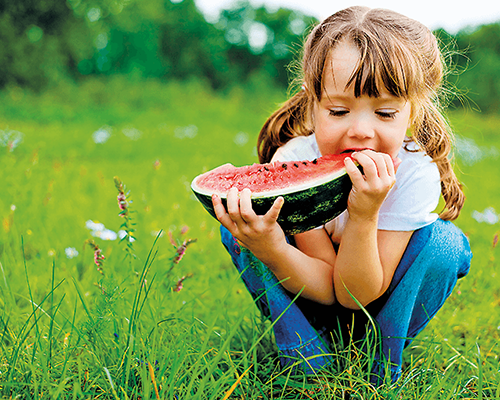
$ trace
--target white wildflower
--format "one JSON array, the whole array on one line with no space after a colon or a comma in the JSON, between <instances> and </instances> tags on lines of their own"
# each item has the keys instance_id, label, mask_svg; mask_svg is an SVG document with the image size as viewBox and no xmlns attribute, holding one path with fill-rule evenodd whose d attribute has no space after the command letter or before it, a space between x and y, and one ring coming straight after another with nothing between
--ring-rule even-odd
<instances>
[{"instance_id":1,"label":"white wildflower","mask_svg":"<svg viewBox=\"0 0 500 400\"><path fill-rule=\"evenodd\" d=\"M495 211L493 207L488 207L482 213L478 211L473 211L472 216L477 222L484 222L493 225L499 222L500 218L500 215Z\"/></svg>"},{"instance_id":2,"label":"white wildflower","mask_svg":"<svg viewBox=\"0 0 500 400\"><path fill-rule=\"evenodd\" d=\"M123 129L122 128L122 133L128 138L131 140L132 140L136 141L140 139L142 135L142 132L137 129L133 127L127 127Z\"/></svg>"},{"instance_id":3,"label":"white wildflower","mask_svg":"<svg viewBox=\"0 0 500 400\"><path fill-rule=\"evenodd\" d=\"M243 132L239 132L234 138L234 143L238 145L239 146L243 146L248 143L249 139L249 135L247 133Z\"/></svg>"},{"instance_id":4,"label":"white wildflower","mask_svg":"<svg viewBox=\"0 0 500 400\"><path fill-rule=\"evenodd\" d=\"M105 125L96 131L92 134L92 138L95 143L100 144L105 143L110 137L112 133L112 127Z\"/></svg>"},{"instance_id":5,"label":"white wildflower","mask_svg":"<svg viewBox=\"0 0 500 400\"><path fill-rule=\"evenodd\" d=\"M79 255L78 251L73 247L69 247L65 249L65 253L67 257L67 258L71 259Z\"/></svg>"},{"instance_id":6,"label":"white wildflower","mask_svg":"<svg viewBox=\"0 0 500 400\"><path fill-rule=\"evenodd\" d=\"M187 138L191 139L193 138L197 135L198 131L198 127L194 125L188 125L190 126L180 127L176 127L174 131L174 136L177 138L182 139Z\"/></svg>"},{"instance_id":7,"label":"white wildflower","mask_svg":"<svg viewBox=\"0 0 500 400\"><path fill-rule=\"evenodd\" d=\"M102 223L91 221L93 220L88 220L85 225L87 229L89 229L92 236L97 237L103 240L116 240L118 236L117 233L111 230L106 228Z\"/></svg>"}]
</instances>

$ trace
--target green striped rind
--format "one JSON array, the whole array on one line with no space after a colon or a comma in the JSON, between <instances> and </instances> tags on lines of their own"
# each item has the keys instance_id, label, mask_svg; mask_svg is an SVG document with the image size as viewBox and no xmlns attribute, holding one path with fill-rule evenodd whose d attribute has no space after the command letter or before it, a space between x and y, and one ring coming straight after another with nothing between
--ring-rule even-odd
<instances>
[{"instance_id":1,"label":"green striped rind","mask_svg":"<svg viewBox=\"0 0 500 400\"><path fill-rule=\"evenodd\" d=\"M307 231L322 225L342 213L347 207L347 199L352 186L349 176L345 173L339 177L326 183L293 193L283 195L285 201L279 215L278 222L287 236ZM275 196L260 198L253 198L252 203L254 211L259 215L264 215L270 208L275 200L279 196ZM211 197L205 194L201 194L193 190L198 199L209 213L216 218L212 203ZM222 202L226 207L226 199L222 197Z\"/></svg>"}]
</instances>

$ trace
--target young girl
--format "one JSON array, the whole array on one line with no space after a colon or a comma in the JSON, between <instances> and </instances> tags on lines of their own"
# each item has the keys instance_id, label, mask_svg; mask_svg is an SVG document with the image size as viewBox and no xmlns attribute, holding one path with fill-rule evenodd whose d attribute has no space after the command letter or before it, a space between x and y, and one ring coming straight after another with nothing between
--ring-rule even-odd
<instances>
[{"instance_id":1,"label":"young girl","mask_svg":"<svg viewBox=\"0 0 500 400\"><path fill-rule=\"evenodd\" d=\"M467 239L449 220L457 219L465 198L448 159L450 148L449 128L439 109L438 96L443 76L443 63L436 39L428 29L414 20L387 10L352 7L332 15L312 30L305 44L302 65L302 89L269 118L262 129L258 142L260 162L310 160L328 154L350 154L362 167L362 173L348 157L344 165L353 185L349 195L347 211L321 227L287 238L276 221L284 199L279 197L266 215L258 216L252 210L249 190L231 189L227 195L227 212L218 197L213 198L216 215L221 223L222 240L261 311L275 322L274 330L283 366L302 364L307 371L330 363L337 326L348 337L360 337L366 332L364 314L353 297L367 310L377 323L382 339L373 369L374 374L382 376L384 368L389 368L393 381L401 374L402 351L436 313L450 294L457 280L468 273L471 255ZM439 216L433 212L442 193L446 207Z\"/></svg>"}]
</instances>

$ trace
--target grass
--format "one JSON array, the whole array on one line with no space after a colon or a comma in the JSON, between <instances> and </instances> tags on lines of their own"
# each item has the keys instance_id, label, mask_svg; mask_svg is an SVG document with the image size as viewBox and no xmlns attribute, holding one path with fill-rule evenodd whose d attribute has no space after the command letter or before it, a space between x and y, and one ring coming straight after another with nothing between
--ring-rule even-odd
<instances>
[{"instance_id":1,"label":"grass","mask_svg":"<svg viewBox=\"0 0 500 400\"><path fill-rule=\"evenodd\" d=\"M456 110L449 115L458 135L457 168L468 199L457 224L469 237L474 255L470 276L460 281L444 307L405 352L405 370L398 384L386 383L377 389L368 383L364 358L355 347L339 350L337 367L309 378L292 377L278 368L270 323L262 320L219 241L218 226L190 193L189 184L194 175L226 162L240 165L256 162L255 143L260 126L284 95L259 84L217 95L198 82L163 84L154 81L130 82L117 78L108 81L90 80L79 86L65 85L37 96L15 88L0 93L0 183L0 338L0 393L7 398L212 399L232 398L333 399L417 399L500 398L499 372L500 300L498 249L494 244L500 225L476 221L473 216L497 205L500 197L498 152L500 143L496 130L500 117ZM125 230L137 240L103 240L85 226L90 219L114 232ZM115 175L126 184L128 219L119 216ZM101 274L94 263L95 245L104 255ZM182 260L174 262L190 239Z\"/></svg>"}]
</instances>

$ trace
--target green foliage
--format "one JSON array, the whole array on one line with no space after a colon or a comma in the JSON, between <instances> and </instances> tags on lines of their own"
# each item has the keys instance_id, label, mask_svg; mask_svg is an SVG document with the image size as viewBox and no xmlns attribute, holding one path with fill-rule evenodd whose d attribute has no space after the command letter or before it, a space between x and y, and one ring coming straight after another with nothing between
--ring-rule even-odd
<instances>
[{"instance_id":1,"label":"green foliage","mask_svg":"<svg viewBox=\"0 0 500 400\"><path fill-rule=\"evenodd\" d=\"M255 9L248 3L240 3L232 9L224 11L216 24L207 22L192 0L175 1L163 0L134 1L114 0L87 1L83 0L71 0L66 3L53 0L39 1L23 0L18 2L7 2L0 7L0 37L4 45L0 52L0 63L3 73L0 79L0 87L15 86L40 90L66 79L80 81L90 75L126 74L136 78L159 78L170 81L196 78L206 80L214 88L225 88L247 82L255 76L278 85L287 85L286 67L291 61L305 31L314 19L284 8L270 14L264 7Z\"/></svg>"},{"instance_id":2,"label":"green foliage","mask_svg":"<svg viewBox=\"0 0 500 400\"><path fill-rule=\"evenodd\" d=\"M236 2L229 8L221 12L217 20L207 21L197 8L194 0L171 1L167 0L71 0L64 2L53 0L4 1L0 6L0 38L3 44L0 50L0 89L20 87L37 91L60 85L62 81L81 82L90 76L126 75L133 79L157 78L166 81L204 80L214 89L223 91L256 79L283 89L296 77L294 67L300 56L301 45L311 26L317 22L314 18L284 7L271 12L264 7L254 7L247 1ZM453 65L447 82L460 96L451 100L456 107L470 104L484 112L498 112L500 108L500 22L464 29L453 36L442 29L436 32L444 48L453 52L449 59Z\"/></svg>"}]
</instances>

